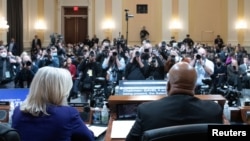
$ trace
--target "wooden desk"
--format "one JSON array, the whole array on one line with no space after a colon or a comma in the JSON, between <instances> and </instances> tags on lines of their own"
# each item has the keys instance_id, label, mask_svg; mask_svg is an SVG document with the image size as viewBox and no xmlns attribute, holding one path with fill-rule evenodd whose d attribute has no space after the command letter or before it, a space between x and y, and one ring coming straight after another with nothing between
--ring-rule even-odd
<instances>
[{"instance_id":1,"label":"wooden desk","mask_svg":"<svg viewBox=\"0 0 250 141\"><path fill-rule=\"evenodd\" d=\"M115 95L111 95L108 100L110 111L110 118L108 126L105 137L105 141L123 141L126 139L111 139L112 122L116 119L116 106L117 104L130 103L140 103L157 100L162 98L166 96L167 95L145 95L133 96ZM226 100L222 95L195 95L195 97L197 97L203 100L207 100L218 101L218 105L219 103L223 108Z\"/></svg>"}]
</instances>

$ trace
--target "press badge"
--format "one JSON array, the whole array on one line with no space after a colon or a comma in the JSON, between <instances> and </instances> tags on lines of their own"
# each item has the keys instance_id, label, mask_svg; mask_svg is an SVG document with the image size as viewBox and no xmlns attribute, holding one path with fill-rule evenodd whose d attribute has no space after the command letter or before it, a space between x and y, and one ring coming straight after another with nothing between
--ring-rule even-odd
<instances>
[{"instance_id":1,"label":"press badge","mask_svg":"<svg viewBox=\"0 0 250 141\"><path fill-rule=\"evenodd\" d=\"M87 72L89 76L93 76L92 71L90 68Z\"/></svg>"},{"instance_id":2,"label":"press badge","mask_svg":"<svg viewBox=\"0 0 250 141\"><path fill-rule=\"evenodd\" d=\"M10 72L8 71L5 72L5 77L8 78L10 78Z\"/></svg>"}]
</instances>

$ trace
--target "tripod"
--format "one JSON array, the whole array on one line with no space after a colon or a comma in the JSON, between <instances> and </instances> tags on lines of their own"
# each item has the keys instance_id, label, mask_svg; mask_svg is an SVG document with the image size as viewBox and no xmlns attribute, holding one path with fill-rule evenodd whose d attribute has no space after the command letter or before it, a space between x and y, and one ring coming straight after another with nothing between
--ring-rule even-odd
<instances>
[{"instance_id":1,"label":"tripod","mask_svg":"<svg viewBox=\"0 0 250 141\"><path fill-rule=\"evenodd\" d=\"M134 17L134 16L129 14L128 11L130 10L126 9L124 10L125 12L126 26L126 46L128 43L128 19Z\"/></svg>"}]
</instances>

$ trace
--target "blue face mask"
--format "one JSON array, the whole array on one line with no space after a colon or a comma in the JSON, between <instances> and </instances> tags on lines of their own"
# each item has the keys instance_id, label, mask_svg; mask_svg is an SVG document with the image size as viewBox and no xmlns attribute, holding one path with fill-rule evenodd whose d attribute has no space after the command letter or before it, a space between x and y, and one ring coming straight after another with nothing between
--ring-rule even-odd
<instances>
[{"instance_id":1,"label":"blue face mask","mask_svg":"<svg viewBox=\"0 0 250 141\"><path fill-rule=\"evenodd\" d=\"M52 53L52 56L57 56L57 53Z\"/></svg>"}]
</instances>

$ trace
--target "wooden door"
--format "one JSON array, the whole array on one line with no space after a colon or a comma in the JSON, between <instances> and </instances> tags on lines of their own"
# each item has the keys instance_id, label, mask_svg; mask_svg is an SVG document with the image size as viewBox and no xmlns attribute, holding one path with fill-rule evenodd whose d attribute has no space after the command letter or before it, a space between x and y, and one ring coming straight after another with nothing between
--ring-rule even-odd
<instances>
[{"instance_id":1,"label":"wooden door","mask_svg":"<svg viewBox=\"0 0 250 141\"><path fill-rule=\"evenodd\" d=\"M88 23L87 12L87 8L79 8L79 11L75 11L71 10L74 8L70 7L66 7L65 9L64 7L64 39L66 44L69 43L76 43L83 42L83 41L86 37L87 34L88 36Z\"/></svg>"}]
</instances>

